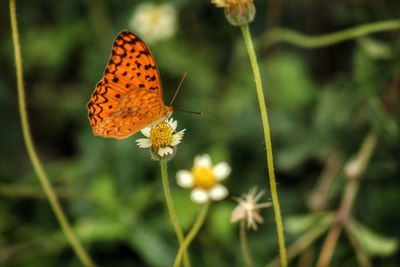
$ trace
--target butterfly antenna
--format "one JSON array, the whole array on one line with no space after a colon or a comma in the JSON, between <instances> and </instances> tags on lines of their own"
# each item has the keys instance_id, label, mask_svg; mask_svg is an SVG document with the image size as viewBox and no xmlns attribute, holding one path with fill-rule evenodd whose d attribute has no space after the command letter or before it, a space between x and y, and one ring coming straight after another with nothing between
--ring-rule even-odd
<instances>
[{"instance_id":1,"label":"butterfly antenna","mask_svg":"<svg viewBox=\"0 0 400 267\"><path fill-rule=\"evenodd\" d=\"M182 84L183 84L183 82L185 79L187 75L187 73L184 73L184 74L179 84L177 89L176 90L174 95L169 105L170 106L171 106L175 99L180 89Z\"/></svg>"},{"instance_id":2,"label":"butterfly antenna","mask_svg":"<svg viewBox=\"0 0 400 267\"><path fill-rule=\"evenodd\" d=\"M204 115L204 112L192 111L185 110L177 108L174 108L175 111L183 112L197 115Z\"/></svg>"}]
</instances>

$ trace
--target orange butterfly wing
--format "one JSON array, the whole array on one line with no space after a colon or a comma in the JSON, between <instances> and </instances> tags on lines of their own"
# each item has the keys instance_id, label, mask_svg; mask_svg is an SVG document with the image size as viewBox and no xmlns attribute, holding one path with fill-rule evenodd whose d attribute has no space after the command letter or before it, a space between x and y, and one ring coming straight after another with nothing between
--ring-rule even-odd
<instances>
[{"instance_id":1,"label":"orange butterfly wing","mask_svg":"<svg viewBox=\"0 0 400 267\"><path fill-rule=\"evenodd\" d=\"M89 119L94 135L105 137L121 139L130 136L150 124L164 119L172 114L172 108L164 105L162 94L162 89L160 77L154 58L145 44L136 35L125 30L119 33L115 39L112 51L112 55L104 73L104 76L97 85L87 106Z\"/></svg>"}]
</instances>

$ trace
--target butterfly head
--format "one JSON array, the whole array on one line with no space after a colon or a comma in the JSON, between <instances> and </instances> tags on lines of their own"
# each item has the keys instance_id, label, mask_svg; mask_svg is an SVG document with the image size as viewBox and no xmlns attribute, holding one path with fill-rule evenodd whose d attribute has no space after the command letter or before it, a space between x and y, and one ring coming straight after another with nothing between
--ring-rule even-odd
<instances>
[{"instance_id":1,"label":"butterfly head","mask_svg":"<svg viewBox=\"0 0 400 267\"><path fill-rule=\"evenodd\" d=\"M173 112L173 107L171 106L164 106L164 111L163 113L165 118L170 118Z\"/></svg>"}]
</instances>

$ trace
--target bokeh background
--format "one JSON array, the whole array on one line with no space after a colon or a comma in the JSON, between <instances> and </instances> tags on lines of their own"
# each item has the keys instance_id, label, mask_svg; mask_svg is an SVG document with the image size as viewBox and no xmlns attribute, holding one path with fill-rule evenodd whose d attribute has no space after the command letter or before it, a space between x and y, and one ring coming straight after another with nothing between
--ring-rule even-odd
<instances>
[{"instance_id":1,"label":"bokeh background","mask_svg":"<svg viewBox=\"0 0 400 267\"><path fill-rule=\"evenodd\" d=\"M180 221L187 232L199 207L189 201L189 191L178 188L173 180L176 170L191 168L194 155L209 153L215 162L224 160L231 164L233 171L225 183L232 196L239 196L255 186L266 191L263 201L270 200L261 124L253 77L239 28L232 27L226 21L222 10L214 7L207 1L158 1L149 5L149 1L76 1L17 1L18 20L21 40L27 103L33 138L41 158L69 218L80 239L99 266L170 266L178 247L166 210L163 196L158 162L151 160L148 151L137 147L134 141L140 134L121 141L102 139L92 135L87 115L86 104L108 61L114 36L122 29L128 29L139 34L148 44L157 61L163 82L165 102L169 102L184 72L189 74L174 104L175 108L205 112L204 117L175 111L174 117L179 121L178 129L187 128L186 135L169 167L170 178ZM373 132L377 135L377 144L361 181L351 214L364 226L357 234L375 266L400 266L397 242L400 235L399 146L400 39L399 30L375 34L319 48L309 49L283 42L267 45L266 36L271 28L281 26L309 35L320 35L368 23L400 18L400 4L399 0L307 1L260 0L255 2L257 13L251 28L256 45L269 112L278 186L288 245L293 244L311 224L309 219L317 212L334 211L339 207L346 181L342 166L356 154L368 133ZM1 1L0 6L0 74L0 144L0 266L81 266L65 239L44 196L27 155L22 136L17 101L16 78L7 1ZM238 225L228 222L236 201L229 198L212 205L205 225L190 250L194 266L245 266L240 252ZM249 245L257 266L263 266L278 256L278 250L273 210L266 210L261 212L266 222L256 232L249 232ZM331 266L357 266L356 256L348 238L344 234L339 240ZM305 256L293 260L290 266L314 266L326 235L322 234ZM332 179L321 196L324 201L315 203L316 186L326 172Z\"/></svg>"}]
</instances>

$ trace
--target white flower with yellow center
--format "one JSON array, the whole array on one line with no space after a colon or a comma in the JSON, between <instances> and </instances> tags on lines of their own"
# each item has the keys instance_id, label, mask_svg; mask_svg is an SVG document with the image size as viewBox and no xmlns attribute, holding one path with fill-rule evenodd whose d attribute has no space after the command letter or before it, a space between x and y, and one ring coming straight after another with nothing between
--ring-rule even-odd
<instances>
[{"instance_id":1,"label":"white flower with yellow center","mask_svg":"<svg viewBox=\"0 0 400 267\"><path fill-rule=\"evenodd\" d=\"M194 160L194 165L191 171L185 170L181 170L177 172L176 177L178 185L184 188L193 188L191 195L192 202L193 201L200 204L206 203L211 200L218 201L216 200L221 200L228 195L228 191L225 186L221 185L220 182L226 178L231 172L230 166L225 162L221 162L213 165L210 156L206 154L203 155L196 156Z\"/></svg>"},{"instance_id":2,"label":"white flower with yellow center","mask_svg":"<svg viewBox=\"0 0 400 267\"><path fill-rule=\"evenodd\" d=\"M163 159L167 159L171 158L174 154L176 150L176 146L180 143L184 135L186 129L176 132L177 125L177 121L172 118L160 123L146 127L140 132L147 138L141 138L136 140L137 144L140 148L150 148L153 158L157 160Z\"/></svg>"},{"instance_id":3,"label":"white flower with yellow center","mask_svg":"<svg viewBox=\"0 0 400 267\"><path fill-rule=\"evenodd\" d=\"M247 224L247 229L252 228L253 230L257 230L257 223L263 223L263 219L259 212L260 209L265 208L272 206L272 202L257 203L263 195L265 193L261 190L258 194L256 188L252 188L248 193L239 198L234 199L239 203L235 208L232 213L231 218L231 223L233 223L242 220Z\"/></svg>"},{"instance_id":4,"label":"white flower with yellow center","mask_svg":"<svg viewBox=\"0 0 400 267\"><path fill-rule=\"evenodd\" d=\"M129 23L130 27L136 32L144 39L149 42L168 38L172 36L176 31L177 17L175 8L170 4L167 3L163 4L147 3L143 3L138 6L132 16Z\"/></svg>"}]
</instances>

